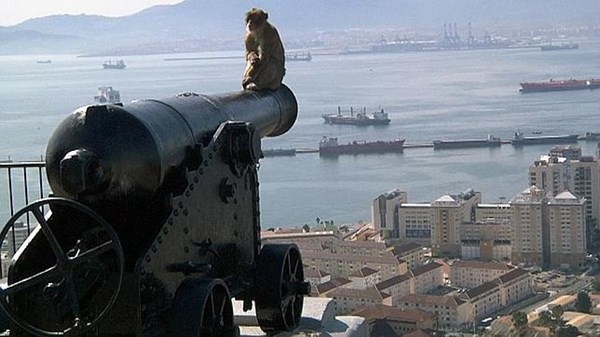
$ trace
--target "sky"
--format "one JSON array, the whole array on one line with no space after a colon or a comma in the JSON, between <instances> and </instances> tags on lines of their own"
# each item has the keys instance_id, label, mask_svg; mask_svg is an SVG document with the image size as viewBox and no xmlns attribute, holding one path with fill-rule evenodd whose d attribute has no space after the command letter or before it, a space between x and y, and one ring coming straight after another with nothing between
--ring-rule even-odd
<instances>
[{"instance_id":1,"label":"sky","mask_svg":"<svg viewBox=\"0 0 600 337\"><path fill-rule=\"evenodd\" d=\"M18 24L28 19L58 14L76 14L99 15L115 17L116 16L123 16L135 13L151 6L165 4L174 4L182 2L184 0L0 0L0 26L9 26Z\"/></svg>"}]
</instances>

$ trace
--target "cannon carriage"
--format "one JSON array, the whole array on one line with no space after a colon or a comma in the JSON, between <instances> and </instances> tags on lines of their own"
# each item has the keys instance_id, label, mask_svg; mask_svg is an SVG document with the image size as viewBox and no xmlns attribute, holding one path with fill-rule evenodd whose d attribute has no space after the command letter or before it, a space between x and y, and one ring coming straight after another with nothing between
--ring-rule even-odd
<instances>
[{"instance_id":1,"label":"cannon carriage","mask_svg":"<svg viewBox=\"0 0 600 337\"><path fill-rule=\"evenodd\" d=\"M244 309L250 309L254 303L259 324L266 333L294 330L299 323L304 295L310 291L304 280L301 257L296 245L260 245L260 214L257 171L261 152L261 138L281 135L293 127L297 114L297 101L289 88L283 86L276 91L246 91L210 96L187 93L160 100L139 100L126 105L94 105L80 108L63 120L50 138L46 153L46 169L52 196L31 203L14 214L0 234L3 240L21 218L34 219L38 225L14 253L0 297L0 306L11 321L10 336L238 336L240 331L233 321L232 298L244 301Z\"/></svg>"}]
</instances>

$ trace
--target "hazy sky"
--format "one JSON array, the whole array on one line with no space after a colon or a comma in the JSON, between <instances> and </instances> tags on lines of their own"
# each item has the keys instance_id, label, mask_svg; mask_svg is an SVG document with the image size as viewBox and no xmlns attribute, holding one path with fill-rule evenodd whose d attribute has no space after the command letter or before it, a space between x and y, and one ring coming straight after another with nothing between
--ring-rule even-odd
<instances>
[{"instance_id":1,"label":"hazy sky","mask_svg":"<svg viewBox=\"0 0 600 337\"><path fill-rule=\"evenodd\" d=\"M94 14L108 16L121 16L131 14L152 6L162 4L173 4L182 2L184 0L0 0L0 26L8 26L20 23L30 18L41 17L56 14Z\"/></svg>"}]
</instances>

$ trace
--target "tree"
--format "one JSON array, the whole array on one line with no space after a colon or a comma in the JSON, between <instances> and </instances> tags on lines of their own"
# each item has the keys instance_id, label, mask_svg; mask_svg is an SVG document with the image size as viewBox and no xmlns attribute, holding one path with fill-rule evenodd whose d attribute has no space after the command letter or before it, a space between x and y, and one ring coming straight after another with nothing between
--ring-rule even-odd
<instances>
[{"instance_id":1,"label":"tree","mask_svg":"<svg viewBox=\"0 0 600 337\"><path fill-rule=\"evenodd\" d=\"M563 313L564 315L564 310L562 306L561 305L557 305L551 309L551 314L555 324L557 324L555 325L561 327L564 325L564 321L562 319Z\"/></svg>"},{"instance_id":2,"label":"tree","mask_svg":"<svg viewBox=\"0 0 600 337\"><path fill-rule=\"evenodd\" d=\"M539 324L540 326L549 327L553 326L553 321L551 313L549 311L545 310L546 311L542 311L539 315Z\"/></svg>"},{"instance_id":3,"label":"tree","mask_svg":"<svg viewBox=\"0 0 600 337\"><path fill-rule=\"evenodd\" d=\"M592 285L594 289L594 291L599 292L600 292L600 276L595 276L592 282Z\"/></svg>"},{"instance_id":4,"label":"tree","mask_svg":"<svg viewBox=\"0 0 600 337\"><path fill-rule=\"evenodd\" d=\"M579 291L577 295L577 301L576 299L575 307L578 312L586 313L590 313L592 304L589 296L587 292L583 291Z\"/></svg>"},{"instance_id":5,"label":"tree","mask_svg":"<svg viewBox=\"0 0 600 337\"><path fill-rule=\"evenodd\" d=\"M579 330L574 326L568 324L566 325L561 327L557 329L556 334L557 337L577 337L579 334Z\"/></svg>"},{"instance_id":6,"label":"tree","mask_svg":"<svg viewBox=\"0 0 600 337\"><path fill-rule=\"evenodd\" d=\"M520 332L527 325L528 321L527 315L523 312L519 311L517 312L513 312L512 315L512 323L516 330Z\"/></svg>"}]
</instances>

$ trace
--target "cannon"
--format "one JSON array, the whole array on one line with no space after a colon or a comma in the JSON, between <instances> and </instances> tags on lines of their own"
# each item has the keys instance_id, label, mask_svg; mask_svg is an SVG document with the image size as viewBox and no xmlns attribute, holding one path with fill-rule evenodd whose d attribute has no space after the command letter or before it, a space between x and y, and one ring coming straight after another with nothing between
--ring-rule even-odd
<instances>
[{"instance_id":1,"label":"cannon","mask_svg":"<svg viewBox=\"0 0 600 337\"><path fill-rule=\"evenodd\" d=\"M310 291L304 279L301 255L295 245L261 245L258 170L261 153L261 138L281 135L293 127L297 114L297 102L290 88L283 86L276 91L244 91L211 96L187 93L163 99L143 99L126 104L85 106L66 117L56 128L47 145L46 156L47 179L52 191L49 197L32 202L11 217L0 234L4 240L19 219L33 219L37 225L13 256L0 295L0 306L10 321L10 336L175 336L179 337L218 336L239 336L239 329L233 319L232 298L243 301L244 311L255 307L257 319L262 329L269 334L296 329L299 323L304 297Z\"/></svg>"}]
</instances>

